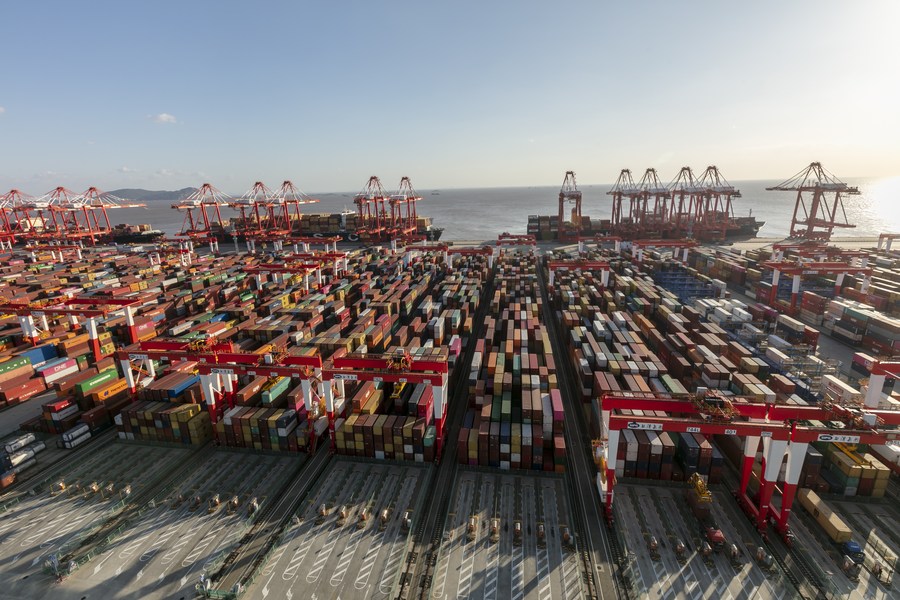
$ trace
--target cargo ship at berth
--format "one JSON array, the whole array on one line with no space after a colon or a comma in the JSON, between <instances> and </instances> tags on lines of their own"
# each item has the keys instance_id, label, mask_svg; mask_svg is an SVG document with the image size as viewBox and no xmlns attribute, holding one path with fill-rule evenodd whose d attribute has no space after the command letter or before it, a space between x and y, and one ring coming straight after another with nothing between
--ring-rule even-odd
<instances>
[{"instance_id":1,"label":"cargo ship at berth","mask_svg":"<svg viewBox=\"0 0 900 600\"><path fill-rule=\"evenodd\" d=\"M131 244L154 243L165 237L164 232L154 228L149 224L129 225L131 224L116 224L112 230L111 241L116 244Z\"/></svg>"},{"instance_id":2,"label":"cargo ship at berth","mask_svg":"<svg viewBox=\"0 0 900 600\"><path fill-rule=\"evenodd\" d=\"M302 214L299 226L293 233L293 235L324 238L333 237L339 237L342 241L354 243L363 241L360 234L359 217L357 213L348 209L335 213L318 213ZM417 216L416 221L416 233L424 236L427 241L438 241L442 236L444 229L433 225L431 217ZM232 241L236 236L239 241L244 240L244 234L239 232L245 227L241 217L235 217L223 223L223 231L218 237L225 241Z\"/></svg>"},{"instance_id":3,"label":"cargo ship at berth","mask_svg":"<svg viewBox=\"0 0 900 600\"><path fill-rule=\"evenodd\" d=\"M724 235L724 239L730 241L749 239L756 237L759 231L765 223L752 216L730 217ZM559 218L555 215L529 215L526 233L533 235L540 241L559 241ZM582 236L601 235L612 235L623 228L613 228L609 219L594 219L583 215L580 219ZM643 230L641 237L660 239L682 239L681 235L673 236L662 230L656 231L649 231ZM707 241L699 231L697 238L701 241Z\"/></svg>"}]
</instances>

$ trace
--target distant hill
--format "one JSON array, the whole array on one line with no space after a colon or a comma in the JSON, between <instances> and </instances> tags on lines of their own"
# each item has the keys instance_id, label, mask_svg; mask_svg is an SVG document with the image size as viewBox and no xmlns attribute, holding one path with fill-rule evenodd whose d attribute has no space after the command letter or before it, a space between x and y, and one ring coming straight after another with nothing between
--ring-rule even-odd
<instances>
[{"instance_id":1,"label":"distant hill","mask_svg":"<svg viewBox=\"0 0 900 600\"><path fill-rule=\"evenodd\" d=\"M198 188L188 187L180 190L172 191L156 191L141 189L124 189L112 190L109 193L117 197L138 202L155 201L177 201L185 198L196 191Z\"/></svg>"}]
</instances>

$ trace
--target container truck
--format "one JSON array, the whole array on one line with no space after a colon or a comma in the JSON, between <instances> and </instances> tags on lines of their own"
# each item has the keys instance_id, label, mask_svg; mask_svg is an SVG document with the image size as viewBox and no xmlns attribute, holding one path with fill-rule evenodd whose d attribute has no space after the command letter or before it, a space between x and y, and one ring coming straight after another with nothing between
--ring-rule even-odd
<instances>
[{"instance_id":1,"label":"container truck","mask_svg":"<svg viewBox=\"0 0 900 600\"><path fill-rule=\"evenodd\" d=\"M813 518L823 531L835 545L840 555L839 564L841 569L851 581L858 581L861 570L865 560L865 556L861 547L858 543L852 540L853 534L849 527L813 490L804 488L798 491L797 496L801 505Z\"/></svg>"}]
</instances>

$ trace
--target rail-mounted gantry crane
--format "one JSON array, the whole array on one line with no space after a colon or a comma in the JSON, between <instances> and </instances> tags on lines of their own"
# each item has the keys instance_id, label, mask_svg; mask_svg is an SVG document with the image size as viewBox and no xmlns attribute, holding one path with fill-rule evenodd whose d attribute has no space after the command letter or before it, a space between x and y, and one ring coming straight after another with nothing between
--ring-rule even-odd
<instances>
[{"instance_id":1,"label":"rail-mounted gantry crane","mask_svg":"<svg viewBox=\"0 0 900 600\"><path fill-rule=\"evenodd\" d=\"M835 228L855 228L854 224L849 224L843 204L843 196L860 194L859 189L848 185L838 179L824 168L819 162L814 162L791 178L775 186L765 188L770 191L796 191L796 198L791 225L790 236L812 240L829 241ZM839 208L842 219L838 218Z\"/></svg>"},{"instance_id":2,"label":"rail-mounted gantry crane","mask_svg":"<svg viewBox=\"0 0 900 600\"><path fill-rule=\"evenodd\" d=\"M606 509L607 520L612 520L613 494L615 483L615 455L622 429L735 436L745 439L739 488L735 492L742 507L764 533L770 518L775 521L778 533L790 538L789 518L808 444L814 442L860 444L880 444L900 438L900 412L857 407L800 405L782 405L756 402L750 398L711 396L699 389L697 395L652 394L633 392L613 392L603 395L601 402L602 431L607 432L607 439L599 445L597 485ZM747 492L760 444L764 457L758 494L752 500ZM779 508L771 503L776 481L786 456L787 466ZM873 372L897 372L895 365L874 368ZM840 422L833 426L813 426L812 422Z\"/></svg>"}]
</instances>

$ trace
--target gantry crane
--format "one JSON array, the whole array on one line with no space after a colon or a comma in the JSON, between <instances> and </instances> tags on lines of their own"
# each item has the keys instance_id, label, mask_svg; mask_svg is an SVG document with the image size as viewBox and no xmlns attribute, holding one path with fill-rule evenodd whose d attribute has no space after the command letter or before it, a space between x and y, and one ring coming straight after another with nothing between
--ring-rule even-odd
<instances>
[{"instance_id":1,"label":"gantry crane","mask_svg":"<svg viewBox=\"0 0 900 600\"><path fill-rule=\"evenodd\" d=\"M301 380L305 405L308 411L312 413L312 394L310 382L322 378L322 361L319 355L292 355L283 348L276 347L270 344L255 352L240 352L229 342L219 342L213 339L193 342L161 341L154 340L136 343L117 351L116 356L120 363L130 390L135 395L139 386L147 384L156 377L154 361L159 360L177 361L186 360L197 362L203 396L213 424L217 422L222 402L233 408L235 387L238 375L270 377L288 377ZM325 394L319 389L320 396Z\"/></svg>"},{"instance_id":2,"label":"gantry crane","mask_svg":"<svg viewBox=\"0 0 900 600\"><path fill-rule=\"evenodd\" d=\"M884 251L891 252L891 249L893 241L900 238L900 233L883 233L879 235L878 245L877 247L880 252L884 246Z\"/></svg>"},{"instance_id":3,"label":"gantry crane","mask_svg":"<svg viewBox=\"0 0 900 600\"><path fill-rule=\"evenodd\" d=\"M31 207L41 207L49 213L53 224L53 228L27 235L32 240L54 241L61 243L87 241L94 245L99 241L109 240L113 232L107 209L144 207L144 204L131 202L102 191L95 187L91 187L81 194L77 194L61 186L56 188L34 203Z\"/></svg>"},{"instance_id":4,"label":"gantry crane","mask_svg":"<svg viewBox=\"0 0 900 600\"><path fill-rule=\"evenodd\" d=\"M302 218L301 205L314 204L320 201L310 197L301 190L290 180L285 180L278 191L274 195L275 204L279 205L283 215L284 220L290 233L298 232L302 232Z\"/></svg>"},{"instance_id":5,"label":"gantry crane","mask_svg":"<svg viewBox=\"0 0 900 600\"><path fill-rule=\"evenodd\" d=\"M138 335L133 312L142 305L140 300L97 297L57 297L29 303L8 302L0 305L0 310L13 312L18 316L24 339L36 346L41 340L49 335L50 327L47 316L67 316L73 326L78 325L77 318L86 318L85 328L88 334L95 360L102 358L98 327L100 319L119 311L124 313L131 343L137 341ZM34 320L38 318L39 326Z\"/></svg>"},{"instance_id":6,"label":"gantry crane","mask_svg":"<svg viewBox=\"0 0 900 600\"><path fill-rule=\"evenodd\" d=\"M0 196L3 208L4 223L9 223L9 229L13 236L9 239L14 243L21 239L26 239L32 234L46 230L49 224L47 219L51 216L46 212L49 206L48 200L40 200L14 189Z\"/></svg>"},{"instance_id":7,"label":"gantry crane","mask_svg":"<svg viewBox=\"0 0 900 600\"><path fill-rule=\"evenodd\" d=\"M16 236L18 225L16 218L16 207L21 204L23 200L26 196L16 189L12 189L7 193L0 196L0 250L11 250L16 241Z\"/></svg>"},{"instance_id":8,"label":"gantry crane","mask_svg":"<svg viewBox=\"0 0 900 600\"><path fill-rule=\"evenodd\" d=\"M500 249L501 254L503 247L511 247L515 248L521 246L530 247L532 254L536 253L537 249L537 241L534 235L530 234L511 234L507 232L503 232L498 237L496 244Z\"/></svg>"},{"instance_id":9,"label":"gantry crane","mask_svg":"<svg viewBox=\"0 0 900 600\"><path fill-rule=\"evenodd\" d=\"M733 217L732 199L741 197L740 191L734 188L722 175L716 166L708 166L696 183L703 189L703 200L699 217L697 238L706 241L721 241L725 239L730 224Z\"/></svg>"},{"instance_id":10,"label":"gantry crane","mask_svg":"<svg viewBox=\"0 0 900 600\"><path fill-rule=\"evenodd\" d=\"M240 214L239 220L236 224L232 232L237 249L237 237L243 237L246 243L248 252L253 252L256 239L268 233L275 235L285 235L290 232L284 221L281 214L276 214L273 209L273 192L262 182L257 180L248 191L238 198L233 199L226 204Z\"/></svg>"},{"instance_id":11,"label":"gantry crane","mask_svg":"<svg viewBox=\"0 0 900 600\"><path fill-rule=\"evenodd\" d=\"M558 217L558 241L575 241L580 236L583 229L582 222L582 192L578 191L574 171L566 171L559 194ZM572 204L570 219L566 221L566 208L567 204Z\"/></svg>"},{"instance_id":12,"label":"gantry crane","mask_svg":"<svg viewBox=\"0 0 900 600\"><path fill-rule=\"evenodd\" d=\"M761 532L765 531L770 517L776 521L778 532L786 537L790 536L788 521L807 447L812 442L863 444L882 444L890 440L900 439L900 412L835 406L783 405L756 402L751 399L731 398L725 411L719 403L715 418L709 418L709 400L698 402L696 397L688 395L652 394L629 392L615 392L602 395L601 404L602 431L607 432L607 440L599 446L600 471L597 476L597 487L605 506L607 520L612 520L613 494L615 483L615 457L621 430L625 429L661 432L738 436L745 439L740 485L735 493L744 509L752 518ZM760 491L755 501L748 497L747 491L757 453L762 442L765 463L760 478ZM779 510L770 503L785 455L788 462ZM828 422L841 421L842 427L823 427L807 425L812 421Z\"/></svg>"},{"instance_id":13,"label":"gantry crane","mask_svg":"<svg viewBox=\"0 0 900 600\"><path fill-rule=\"evenodd\" d=\"M868 290L873 272L873 268L852 266L847 262L805 262L799 261L767 261L760 264L760 267L773 270L772 286L768 303L773 306L777 298L778 286L781 273L792 276L791 307L795 309L800 289L802 275L820 275L831 274L836 275L835 286L835 293L840 293L845 274L859 274L864 275L861 292L865 294Z\"/></svg>"},{"instance_id":14,"label":"gantry crane","mask_svg":"<svg viewBox=\"0 0 900 600\"><path fill-rule=\"evenodd\" d=\"M231 203L232 199L224 194L208 183L204 183L200 188L186 198L172 205L173 209L185 212L182 228L179 235L188 238L194 243L207 242L213 252L217 252L219 237L224 234L224 226L221 216L220 207Z\"/></svg>"},{"instance_id":15,"label":"gantry crane","mask_svg":"<svg viewBox=\"0 0 900 600\"><path fill-rule=\"evenodd\" d=\"M622 169L612 189L606 193L612 197L612 207L611 224L612 232L618 235L627 237L636 234L638 229L637 215L640 209L640 189L633 180L630 169ZM625 206L627 201L627 209Z\"/></svg>"},{"instance_id":16,"label":"gantry crane","mask_svg":"<svg viewBox=\"0 0 900 600\"><path fill-rule=\"evenodd\" d=\"M401 180L397 192L390 197L391 214L390 219L390 233L392 237L412 235L417 231L417 203L422 199L413 188L409 177L403 176Z\"/></svg>"},{"instance_id":17,"label":"gantry crane","mask_svg":"<svg viewBox=\"0 0 900 600\"><path fill-rule=\"evenodd\" d=\"M332 439L334 439L334 398L331 381L379 381L397 383L427 384L431 386L434 399L434 424L436 436L436 459L440 460L443 443L443 430L446 411L448 372L448 350L443 346L438 353L430 356L415 356L401 350L383 355L349 355L332 358L323 362L322 374L328 419Z\"/></svg>"},{"instance_id":18,"label":"gantry crane","mask_svg":"<svg viewBox=\"0 0 900 600\"><path fill-rule=\"evenodd\" d=\"M597 271L601 271L601 283L605 288L608 284L609 273L611 268L608 262L602 261L577 259L573 260L551 260L547 261L548 274L548 283L551 289L555 281L555 274L557 270L579 270L584 272Z\"/></svg>"},{"instance_id":19,"label":"gantry crane","mask_svg":"<svg viewBox=\"0 0 900 600\"><path fill-rule=\"evenodd\" d=\"M670 218L674 225L675 237L694 237L694 231L703 214L704 198L705 189L698 181L690 167L686 166L681 168L674 180L668 186L671 196Z\"/></svg>"},{"instance_id":20,"label":"gantry crane","mask_svg":"<svg viewBox=\"0 0 900 600\"><path fill-rule=\"evenodd\" d=\"M639 189L638 204L639 216L639 234L648 236L669 237L672 231L671 212L671 194L668 188L663 184L654 168L647 168L637 185Z\"/></svg>"},{"instance_id":21,"label":"gantry crane","mask_svg":"<svg viewBox=\"0 0 900 600\"><path fill-rule=\"evenodd\" d=\"M359 218L359 232L365 242L383 240L387 234L388 224L388 214L386 208L389 198L378 177L373 175L368 180L362 191L355 196L354 201L357 207Z\"/></svg>"},{"instance_id":22,"label":"gantry crane","mask_svg":"<svg viewBox=\"0 0 900 600\"><path fill-rule=\"evenodd\" d=\"M886 379L891 379L896 380L900 379L900 358L895 356L890 359L875 359L863 353L856 353L854 356L855 363L857 358L862 358L862 364L870 374L864 405L869 408L878 408L881 398L881 392L884 386Z\"/></svg>"},{"instance_id":23,"label":"gantry crane","mask_svg":"<svg viewBox=\"0 0 900 600\"><path fill-rule=\"evenodd\" d=\"M824 169L820 162L814 162L791 178L775 186L766 188L770 191L796 191L796 199L792 219L790 233L791 237L800 237L810 240L829 241L835 228L852 228L856 225L848 223L841 196L860 194L858 188L849 186ZM842 220L838 220L838 208L841 212ZM808 197L810 203L808 208L806 201Z\"/></svg>"},{"instance_id":24,"label":"gantry crane","mask_svg":"<svg viewBox=\"0 0 900 600\"><path fill-rule=\"evenodd\" d=\"M682 262L686 262L689 249L699 245L698 241L691 239L638 239L631 242L633 256L637 263L642 263L644 250L648 248L671 249L673 253L673 258ZM680 258L677 253L678 249L682 251Z\"/></svg>"}]
</instances>

